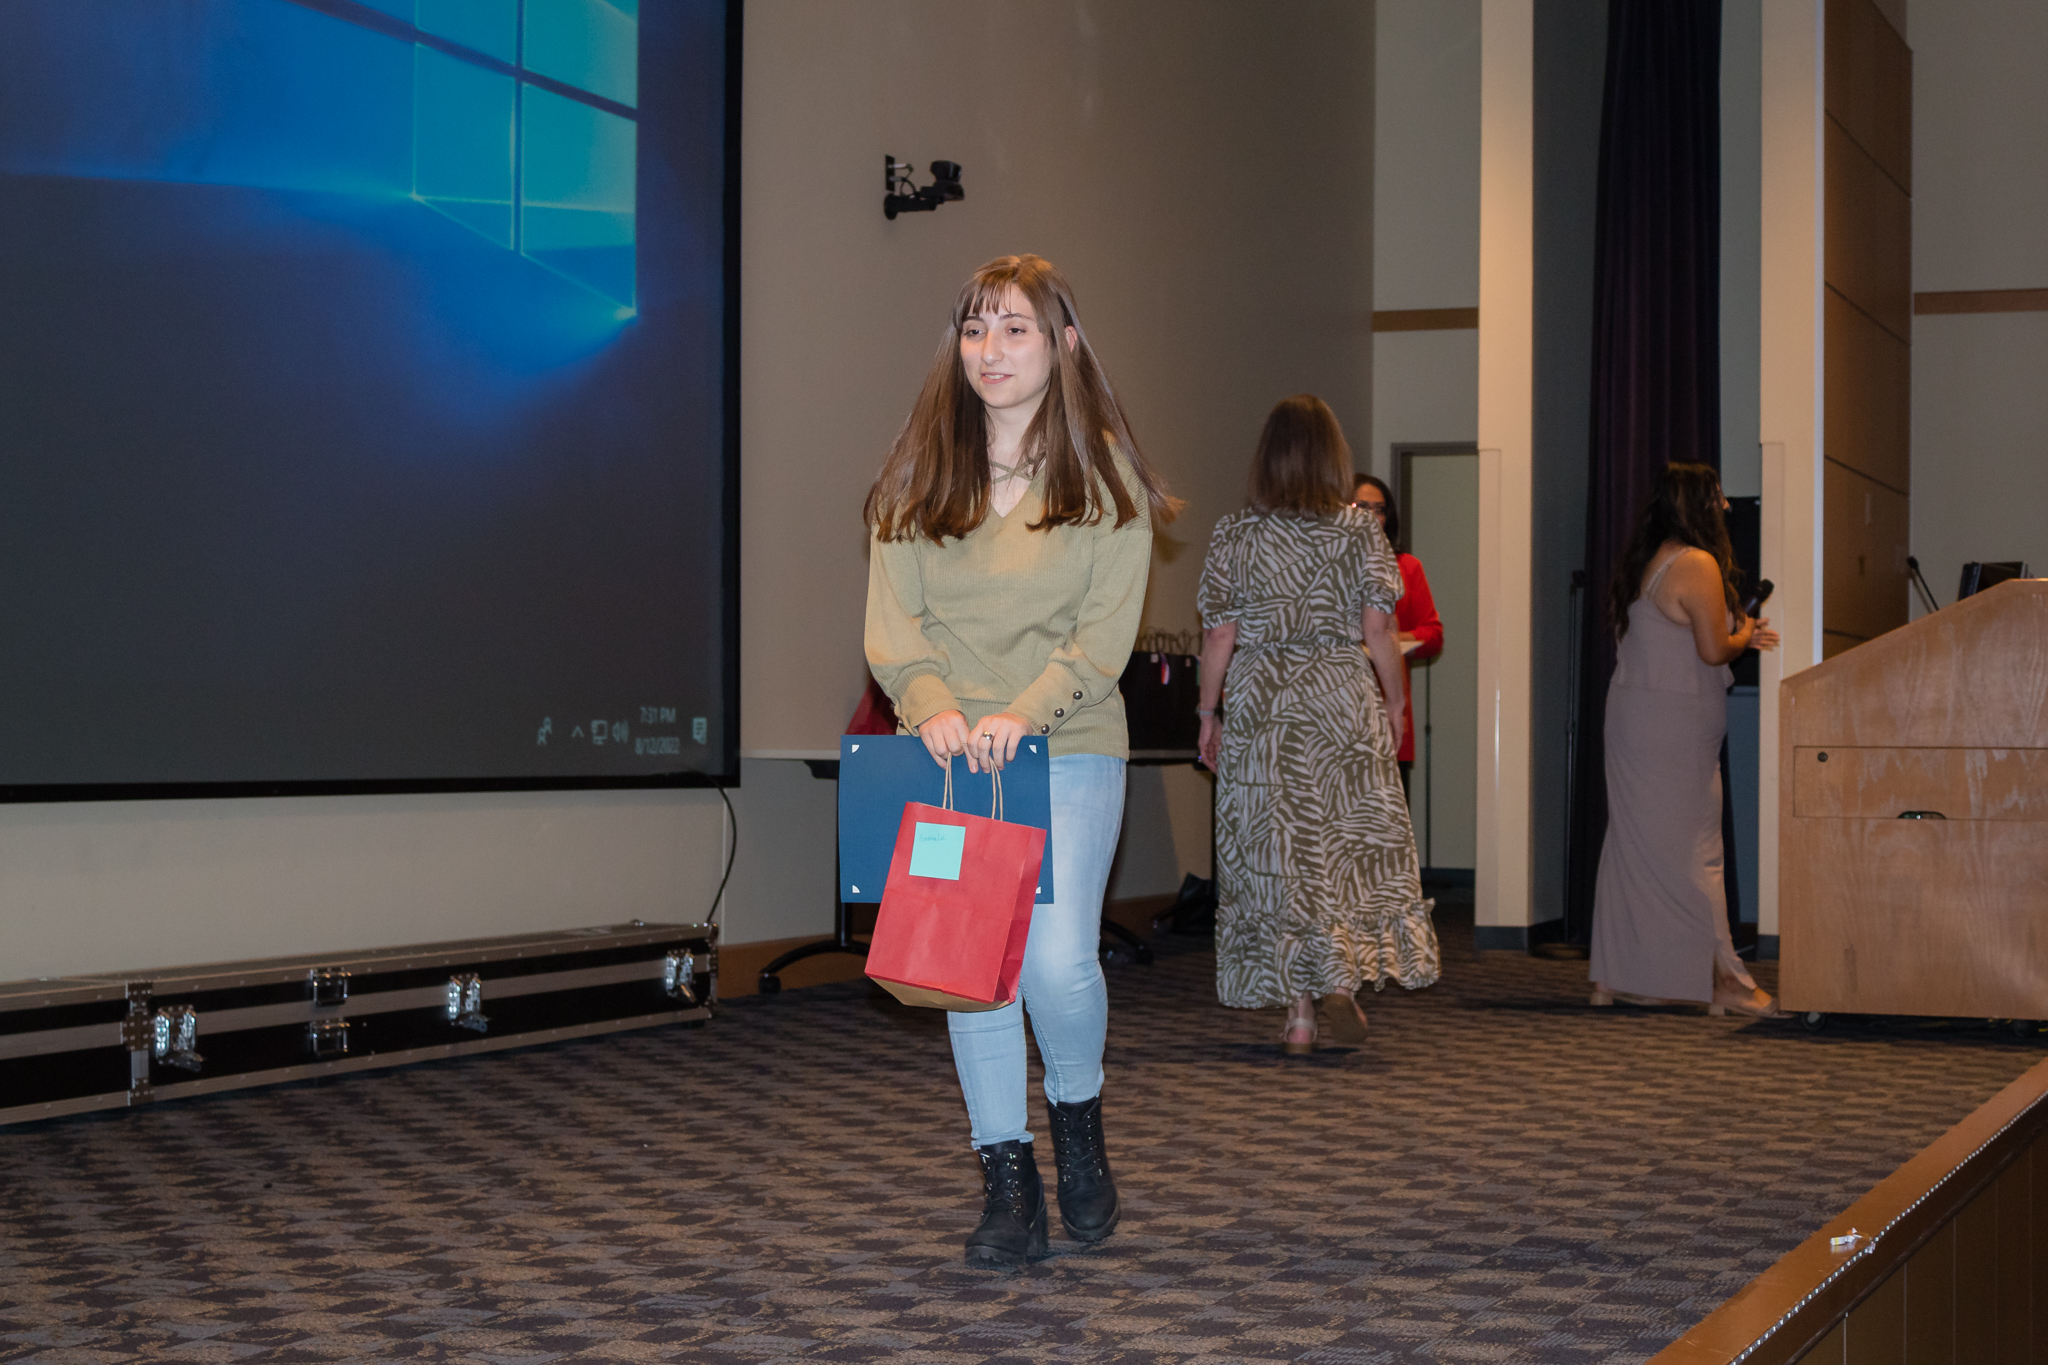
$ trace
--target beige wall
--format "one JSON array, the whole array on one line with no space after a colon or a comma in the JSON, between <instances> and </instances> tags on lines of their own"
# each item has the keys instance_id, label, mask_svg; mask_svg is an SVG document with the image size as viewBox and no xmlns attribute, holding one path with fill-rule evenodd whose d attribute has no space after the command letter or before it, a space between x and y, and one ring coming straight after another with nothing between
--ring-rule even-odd
<instances>
[{"instance_id":1,"label":"beige wall","mask_svg":"<svg viewBox=\"0 0 2048 1365\"><path fill-rule=\"evenodd\" d=\"M1378 0L1376 29L1374 282L1376 306L1382 309L1473 307L1478 303L1481 0Z\"/></svg>"},{"instance_id":2,"label":"beige wall","mask_svg":"<svg viewBox=\"0 0 2048 1365\"><path fill-rule=\"evenodd\" d=\"M700 918L714 890L719 828L715 794L585 793L100 803L0 807L0 979L157 967L203 961L358 948L624 921Z\"/></svg>"},{"instance_id":3,"label":"beige wall","mask_svg":"<svg viewBox=\"0 0 2048 1365\"><path fill-rule=\"evenodd\" d=\"M1480 1L1476 0L1378 0L1375 102L1374 297L1378 310L1475 308L1479 302L1480 144ZM1401 488L1392 449L1397 444L1469 443L1478 431L1479 333L1468 329L1379 332L1373 339L1373 420L1368 439L1356 449L1360 465ZM1475 834L1474 771L1435 771L1472 753L1478 739L1470 707L1446 706L1444 698L1470 698L1474 666L1474 634L1470 623L1448 632L1446 657L1415 672L1411 681L1419 693L1433 680L1438 704L1427 747L1421 739L1411 805L1427 860L1440 867L1470 869ZM1454 563L1443 558L1446 543L1471 549L1478 514L1469 477L1429 483L1429 494L1440 501L1454 488L1461 500L1456 511L1439 506L1433 520L1412 504L1403 508L1412 544L1422 557L1441 606L1477 573L1476 554Z\"/></svg>"},{"instance_id":4,"label":"beige wall","mask_svg":"<svg viewBox=\"0 0 2048 1365\"><path fill-rule=\"evenodd\" d=\"M1757 496L1760 487L1759 398L1761 227L1761 81L1763 0L1724 0L1721 75L1721 295L1720 299L1721 393L1720 409L1722 484L1729 496Z\"/></svg>"},{"instance_id":5,"label":"beige wall","mask_svg":"<svg viewBox=\"0 0 2048 1365\"><path fill-rule=\"evenodd\" d=\"M2048 7L2031 0L1913 0L1908 38L1914 50L1914 290L1921 292L2048 288L2048 80ZM1913 323L1911 543L1940 603L1952 601L1959 568L1967 560L2026 559L2036 574L2048 574L2048 319L2048 312L1918 316Z\"/></svg>"},{"instance_id":6,"label":"beige wall","mask_svg":"<svg viewBox=\"0 0 2048 1365\"><path fill-rule=\"evenodd\" d=\"M1377 310L1471 308L1479 303L1480 0L1378 0L1375 111L1373 284ZM1374 338L1372 419L1368 456L1372 471L1394 482L1390 448L1395 443L1470 441L1477 430L1478 333L1462 331L1383 332Z\"/></svg>"},{"instance_id":7,"label":"beige wall","mask_svg":"<svg viewBox=\"0 0 2048 1365\"><path fill-rule=\"evenodd\" d=\"M1355 428L1370 425L1372 10L1343 0L1285 6L1037 3L988 8L918 0L852 5L830 0L773 0L749 6L750 61L747 94L745 429L745 739L752 751L831 748L863 681L860 637L865 574L858 505L925 372L959 283L978 263L1003 252L1034 250L1060 263L1072 280L1090 337L1124 396L1139 441L1190 507L1160 540L1146 623L1171 630L1192 627L1199 565L1212 521L1239 504L1245 462L1265 411L1284 394L1317 391ZM887 223L880 213L880 162L885 151L921 165L941 156L963 164L966 201ZM939 54L1001 54L1000 74L955 80L923 77Z\"/></svg>"},{"instance_id":8,"label":"beige wall","mask_svg":"<svg viewBox=\"0 0 2048 1365\"><path fill-rule=\"evenodd\" d=\"M1373 354L1374 396L1370 471L1398 487L1391 448L1397 444L1472 442L1478 421L1478 332L1474 329L1386 332L1375 336ZM1362 460L1366 452L1354 451Z\"/></svg>"},{"instance_id":9,"label":"beige wall","mask_svg":"<svg viewBox=\"0 0 2048 1365\"><path fill-rule=\"evenodd\" d=\"M1371 426L1373 6L1344 0L1256 8L1223 0L1031 1L992 9L921 0L756 0L747 7L743 237L743 748L751 754L830 751L862 683L860 497L923 372L957 283L978 262L1002 251L1036 250L1060 262L1073 278L1092 338L1123 391L1141 441L1191 507L1160 543L1147 623L1174 630L1194 625L1193 592L1210 524L1239 501L1244 461L1269 404L1299 389L1321 392L1356 431ZM717 884L723 810L714 792L350 798L0 807L0 979L451 938L628 919L699 917ZM742 766L738 856L725 910L729 942L823 933L831 922L833 787L791 760L753 757ZM1133 777L1133 811L1116 894L1170 890L1183 867L1207 872L1206 786L1184 769ZM967 201L887 223L879 208L883 154L964 164Z\"/></svg>"},{"instance_id":10,"label":"beige wall","mask_svg":"<svg viewBox=\"0 0 2048 1365\"><path fill-rule=\"evenodd\" d=\"M1215 518L1240 505L1246 458L1266 410L1284 394L1319 392L1354 431L1371 429L1373 9L1339 0L1271 9L1224 3L1031 4L986 11L924 0L864 6L790 0L749 7L749 51L778 57L749 63L745 398L745 746L759 756L829 751L864 681L860 636L866 570L857 506L928 365L958 284L977 263L1007 251L1038 251L1069 273L1092 340L1120 389L1142 446L1190 506L1159 538L1145 624L1168 631L1193 629L1200 562ZM1132 770L1126 837L1111 895L1168 892L1186 871L1209 872L1208 785L1188 769ZM877 166L884 151L921 165L940 156L963 164L967 198L934 214L883 220ZM933 52L1002 52L1003 77L965 83L904 78ZM830 358L816 365L808 348L822 342Z\"/></svg>"}]
</instances>

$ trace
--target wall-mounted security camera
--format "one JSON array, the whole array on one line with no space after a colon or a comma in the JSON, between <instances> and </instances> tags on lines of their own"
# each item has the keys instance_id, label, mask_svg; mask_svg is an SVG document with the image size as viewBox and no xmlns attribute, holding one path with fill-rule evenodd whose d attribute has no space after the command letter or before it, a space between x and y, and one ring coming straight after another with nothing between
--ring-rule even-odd
<instances>
[{"instance_id":1,"label":"wall-mounted security camera","mask_svg":"<svg viewBox=\"0 0 2048 1365\"><path fill-rule=\"evenodd\" d=\"M920 189L912 180L913 167L908 163L898 161L891 155L885 154L885 217L892 220L901 212L922 212L935 210L943 202L965 199L960 181L962 172L959 163L941 160L930 163L931 184Z\"/></svg>"}]
</instances>

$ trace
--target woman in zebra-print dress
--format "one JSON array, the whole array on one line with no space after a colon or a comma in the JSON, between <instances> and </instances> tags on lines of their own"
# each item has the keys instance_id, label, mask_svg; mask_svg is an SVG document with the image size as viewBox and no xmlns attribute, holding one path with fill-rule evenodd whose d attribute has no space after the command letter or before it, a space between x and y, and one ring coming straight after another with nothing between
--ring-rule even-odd
<instances>
[{"instance_id":1,"label":"woman in zebra-print dress","mask_svg":"<svg viewBox=\"0 0 2048 1365\"><path fill-rule=\"evenodd\" d=\"M1390 722L1406 696L1394 614L1402 583L1394 553L1373 516L1349 505L1352 462L1340 426L1326 405L1309 394L1280 402L1269 417L1254 457L1248 509L1225 517L1215 527L1202 578L1201 753L1217 776L1218 995L1227 1007L1289 1009L1282 1041L1289 1052L1310 1052L1317 1037L1316 1001L1322 999L1332 1035L1342 1042L1363 1042L1366 1021L1353 996L1362 983L1427 987L1439 976L1439 956L1396 759L1399 744Z\"/></svg>"}]
</instances>

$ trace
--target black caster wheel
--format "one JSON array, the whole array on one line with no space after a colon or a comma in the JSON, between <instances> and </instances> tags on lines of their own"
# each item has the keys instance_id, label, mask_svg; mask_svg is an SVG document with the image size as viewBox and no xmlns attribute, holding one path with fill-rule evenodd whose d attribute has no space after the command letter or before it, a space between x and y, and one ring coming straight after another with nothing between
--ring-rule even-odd
<instances>
[{"instance_id":1,"label":"black caster wheel","mask_svg":"<svg viewBox=\"0 0 2048 1365\"><path fill-rule=\"evenodd\" d=\"M1828 1024L1828 1017L1825 1013L1817 1011L1807 1011L1799 1014L1799 1020L1802 1027L1807 1033L1818 1033L1824 1030Z\"/></svg>"},{"instance_id":2,"label":"black caster wheel","mask_svg":"<svg viewBox=\"0 0 2048 1365\"><path fill-rule=\"evenodd\" d=\"M759 993L766 995L778 994L781 990L782 986L779 976L764 971L759 978L758 985Z\"/></svg>"}]
</instances>

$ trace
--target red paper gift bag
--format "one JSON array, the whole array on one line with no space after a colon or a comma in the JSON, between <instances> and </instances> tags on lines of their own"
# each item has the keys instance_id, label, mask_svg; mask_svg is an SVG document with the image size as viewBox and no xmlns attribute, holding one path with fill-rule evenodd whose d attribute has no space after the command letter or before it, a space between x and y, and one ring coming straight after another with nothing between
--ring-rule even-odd
<instances>
[{"instance_id":1,"label":"red paper gift bag","mask_svg":"<svg viewBox=\"0 0 2048 1365\"><path fill-rule=\"evenodd\" d=\"M1002 1007L1016 998L1046 837L1045 830L1001 820L1000 776L996 776L993 819L953 811L950 764L943 807L907 802L866 960L865 973L906 1004L962 1011L983 1011Z\"/></svg>"}]
</instances>

